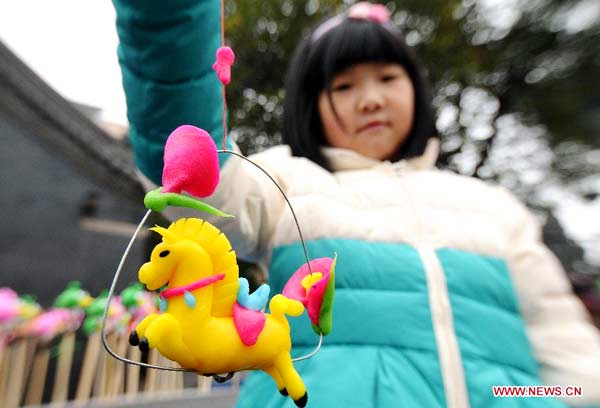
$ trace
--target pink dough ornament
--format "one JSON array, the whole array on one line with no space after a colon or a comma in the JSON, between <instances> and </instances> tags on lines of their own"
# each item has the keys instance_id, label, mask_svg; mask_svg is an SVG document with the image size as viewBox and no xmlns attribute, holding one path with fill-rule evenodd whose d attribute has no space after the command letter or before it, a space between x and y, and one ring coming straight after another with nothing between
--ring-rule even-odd
<instances>
[{"instance_id":1,"label":"pink dough ornament","mask_svg":"<svg viewBox=\"0 0 600 408\"><path fill-rule=\"evenodd\" d=\"M20 324L31 319L39 314L41 310L40 306L35 301L33 297L27 295L20 297L11 289L6 288L0 288L0 330Z\"/></svg>"},{"instance_id":2,"label":"pink dough ornament","mask_svg":"<svg viewBox=\"0 0 600 408\"><path fill-rule=\"evenodd\" d=\"M26 295L19 297L13 290L3 287L0 291L0 337L13 338L11 337L25 335L27 331L27 326L31 320L40 314L41 308L32 296Z\"/></svg>"},{"instance_id":3,"label":"pink dough ornament","mask_svg":"<svg viewBox=\"0 0 600 408\"><path fill-rule=\"evenodd\" d=\"M215 71L219 79L224 85L228 85L231 80L231 66L235 60L235 55L233 51L230 47L220 47L216 53L216 61L212 67Z\"/></svg>"},{"instance_id":4,"label":"pink dough ornament","mask_svg":"<svg viewBox=\"0 0 600 408\"><path fill-rule=\"evenodd\" d=\"M129 326L129 323L131 319L131 314L127 310L123 304L120 296L116 296L113 300L110 305L108 316L107 327L108 332L122 333L121 334L126 332Z\"/></svg>"},{"instance_id":5,"label":"pink dough ornament","mask_svg":"<svg viewBox=\"0 0 600 408\"><path fill-rule=\"evenodd\" d=\"M38 337L43 343L47 343L56 337L64 333L77 331L83 321L84 315L83 310L72 310L61 308L53 308L41 314L32 320L27 326L27 334Z\"/></svg>"},{"instance_id":6,"label":"pink dough ornament","mask_svg":"<svg viewBox=\"0 0 600 408\"><path fill-rule=\"evenodd\" d=\"M52 309L38 317L32 324L30 329L35 334L47 341L60 334L74 332L80 328L85 318L85 311L93 301L93 299L88 292L82 289L79 281L70 281L67 286L57 297L54 301Z\"/></svg>"},{"instance_id":7,"label":"pink dough ornament","mask_svg":"<svg viewBox=\"0 0 600 408\"><path fill-rule=\"evenodd\" d=\"M306 263L299 268L288 281L284 287L282 294L286 297L300 301L306 308L314 331L318 334L328 335L332 329L332 315L334 294L336 255L335 258L320 258L310 261L310 269Z\"/></svg>"},{"instance_id":8,"label":"pink dough ornament","mask_svg":"<svg viewBox=\"0 0 600 408\"><path fill-rule=\"evenodd\" d=\"M168 206L174 206L190 208L223 217L232 217L201 201L195 197L207 197L213 193L219 183L219 163L217 149L215 144L208 132L191 125L182 125L174 130L168 138L165 146L163 175L162 180L163 186L146 194L144 201L146 207L154 211L161 212Z\"/></svg>"},{"instance_id":9,"label":"pink dough ornament","mask_svg":"<svg viewBox=\"0 0 600 408\"><path fill-rule=\"evenodd\" d=\"M17 294L12 289L6 288L0 288L0 324L8 323L14 319L19 315L20 302Z\"/></svg>"},{"instance_id":10,"label":"pink dough ornament","mask_svg":"<svg viewBox=\"0 0 600 408\"><path fill-rule=\"evenodd\" d=\"M166 141L164 155L164 166L162 179L163 187L162 191L166 193L170 192L177 193L184 191L196 197L207 197L213 193L219 183L219 163L216 145L209 134L202 129L189 125L183 125L175 129Z\"/></svg>"}]
</instances>

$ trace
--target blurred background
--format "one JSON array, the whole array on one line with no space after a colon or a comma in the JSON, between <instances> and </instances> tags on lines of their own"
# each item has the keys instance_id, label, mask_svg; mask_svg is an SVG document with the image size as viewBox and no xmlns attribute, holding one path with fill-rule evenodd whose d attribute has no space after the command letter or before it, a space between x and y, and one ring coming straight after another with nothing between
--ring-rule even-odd
<instances>
[{"instance_id":1,"label":"blurred background","mask_svg":"<svg viewBox=\"0 0 600 408\"><path fill-rule=\"evenodd\" d=\"M407 0L385 2L409 44L414 47L428 71L433 87L438 129L443 141L439 166L507 187L528 204L544 225L544 241L559 256L575 289L600 325L600 116L600 2L596 0ZM22 0L0 2L0 208L0 285L33 295L46 308L71 279L78 279L94 297L109 286L118 260L144 210L127 139L127 119L116 50L118 45L113 5L106 1L56 0L52 2ZM226 0L226 40L237 54L232 83L228 88L231 135L247 155L280 143L284 71L294 46L309 27L354 2L334 0ZM137 245L126 268L124 284L130 282L152 243Z\"/></svg>"}]
</instances>

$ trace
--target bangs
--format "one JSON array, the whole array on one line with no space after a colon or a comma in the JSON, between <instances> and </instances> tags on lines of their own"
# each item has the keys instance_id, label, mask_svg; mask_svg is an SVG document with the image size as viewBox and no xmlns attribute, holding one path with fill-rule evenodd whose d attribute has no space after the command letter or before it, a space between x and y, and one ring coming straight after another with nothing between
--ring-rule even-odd
<instances>
[{"instance_id":1,"label":"bangs","mask_svg":"<svg viewBox=\"0 0 600 408\"><path fill-rule=\"evenodd\" d=\"M315 45L313 52L309 59L309 63L320 64L310 71L318 75L313 80L319 89L329 89L331 83L336 75L356 64L367 62L384 62L397 63L410 70L406 65L410 65L411 58L407 55L410 50L400 47L399 34L391 31L380 24L375 24L369 21L346 19L346 20L319 39Z\"/></svg>"}]
</instances>

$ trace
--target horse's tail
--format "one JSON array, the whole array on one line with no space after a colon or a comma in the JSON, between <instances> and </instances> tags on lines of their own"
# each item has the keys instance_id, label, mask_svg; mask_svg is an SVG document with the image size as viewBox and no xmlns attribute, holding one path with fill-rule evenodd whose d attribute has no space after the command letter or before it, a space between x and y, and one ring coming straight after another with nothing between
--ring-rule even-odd
<instances>
[{"instance_id":1,"label":"horse's tail","mask_svg":"<svg viewBox=\"0 0 600 408\"><path fill-rule=\"evenodd\" d=\"M299 316L303 313L304 309L304 305L299 301L289 298L281 294L276 294L271 300L269 304L269 308L272 316L278 320L285 319L285 315L295 316Z\"/></svg>"}]
</instances>

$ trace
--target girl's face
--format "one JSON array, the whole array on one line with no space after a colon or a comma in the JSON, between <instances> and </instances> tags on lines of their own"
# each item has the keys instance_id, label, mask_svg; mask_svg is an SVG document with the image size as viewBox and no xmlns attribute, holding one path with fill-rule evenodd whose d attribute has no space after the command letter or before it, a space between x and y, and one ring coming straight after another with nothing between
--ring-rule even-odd
<instances>
[{"instance_id":1,"label":"girl's face","mask_svg":"<svg viewBox=\"0 0 600 408\"><path fill-rule=\"evenodd\" d=\"M326 89L319 95L318 106L326 140L331 146L350 149L368 157L380 160L388 159L404 144L411 130L414 113L414 87L405 69L397 63L361 63L352 66L335 77L332 82L331 105L328 99ZM340 121L335 116L332 103L337 113Z\"/></svg>"}]
</instances>

